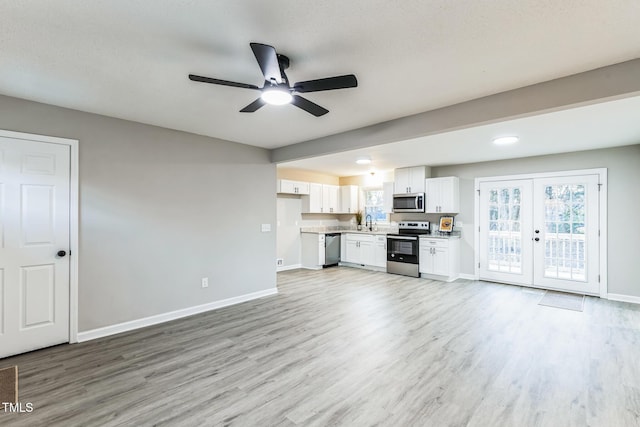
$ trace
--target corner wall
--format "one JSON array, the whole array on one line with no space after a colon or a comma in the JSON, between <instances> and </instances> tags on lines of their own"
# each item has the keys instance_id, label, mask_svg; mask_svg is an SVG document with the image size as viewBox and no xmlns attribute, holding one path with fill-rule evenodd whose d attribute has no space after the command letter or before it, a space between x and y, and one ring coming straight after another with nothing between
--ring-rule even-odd
<instances>
[{"instance_id":1,"label":"corner wall","mask_svg":"<svg viewBox=\"0 0 640 427\"><path fill-rule=\"evenodd\" d=\"M80 172L79 327L82 332L276 288L276 232L275 165L271 164L268 150L225 141L4 96L0 96L0 129L75 139L79 140ZM261 233L262 223L272 224L272 232ZM201 277L209 277L209 288L201 288Z\"/></svg>"}]
</instances>

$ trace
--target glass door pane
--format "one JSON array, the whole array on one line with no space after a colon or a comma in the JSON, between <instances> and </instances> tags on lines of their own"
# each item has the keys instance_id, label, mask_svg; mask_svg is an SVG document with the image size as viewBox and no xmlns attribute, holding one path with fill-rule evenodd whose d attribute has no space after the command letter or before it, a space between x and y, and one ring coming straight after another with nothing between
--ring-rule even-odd
<instances>
[{"instance_id":1,"label":"glass door pane","mask_svg":"<svg viewBox=\"0 0 640 427\"><path fill-rule=\"evenodd\" d=\"M534 186L534 218L535 228L534 235L536 239L534 245L534 284L555 289L598 294L597 272L599 268L598 245L598 179L597 175L563 177L536 179Z\"/></svg>"},{"instance_id":2,"label":"glass door pane","mask_svg":"<svg viewBox=\"0 0 640 427\"><path fill-rule=\"evenodd\" d=\"M532 180L514 180L481 183L480 190L480 262L481 278L511 283L526 284L531 284L531 216Z\"/></svg>"}]
</instances>

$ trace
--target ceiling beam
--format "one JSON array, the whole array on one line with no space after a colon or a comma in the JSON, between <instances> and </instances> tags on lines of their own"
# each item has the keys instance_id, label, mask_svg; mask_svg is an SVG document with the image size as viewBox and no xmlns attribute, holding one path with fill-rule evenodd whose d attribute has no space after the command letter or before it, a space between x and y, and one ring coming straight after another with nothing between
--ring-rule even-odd
<instances>
[{"instance_id":1,"label":"ceiling beam","mask_svg":"<svg viewBox=\"0 0 640 427\"><path fill-rule=\"evenodd\" d=\"M278 163L407 140L481 125L557 111L633 96L640 95L640 58L633 60L488 96L433 110L337 134L289 145L271 150L271 162Z\"/></svg>"}]
</instances>

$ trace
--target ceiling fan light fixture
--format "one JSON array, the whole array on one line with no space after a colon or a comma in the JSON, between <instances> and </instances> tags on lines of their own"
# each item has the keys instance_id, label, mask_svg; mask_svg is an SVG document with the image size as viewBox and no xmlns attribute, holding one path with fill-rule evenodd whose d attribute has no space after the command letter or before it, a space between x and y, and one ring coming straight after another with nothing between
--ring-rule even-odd
<instances>
[{"instance_id":1,"label":"ceiling fan light fixture","mask_svg":"<svg viewBox=\"0 0 640 427\"><path fill-rule=\"evenodd\" d=\"M261 96L262 100L271 105L283 105L291 103L292 99L293 99L291 94L288 90L277 88L271 88L263 90Z\"/></svg>"},{"instance_id":2,"label":"ceiling fan light fixture","mask_svg":"<svg viewBox=\"0 0 640 427\"><path fill-rule=\"evenodd\" d=\"M495 138L493 139L493 143L497 145L506 145L515 143L519 141L519 137L515 136L503 136L505 137L501 137Z\"/></svg>"}]
</instances>

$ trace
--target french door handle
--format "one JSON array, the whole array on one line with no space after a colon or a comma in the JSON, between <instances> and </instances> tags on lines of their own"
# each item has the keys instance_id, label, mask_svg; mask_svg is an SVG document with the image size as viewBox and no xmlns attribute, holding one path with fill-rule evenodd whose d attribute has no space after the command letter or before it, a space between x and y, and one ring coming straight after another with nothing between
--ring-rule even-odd
<instances>
[{"instance_id":1,"label":"french door handle","mask_svg":"<svg viewBox=\"0 0 640 427\"><path fill-rule=\"evenodd\" d=\"M540 239L541 238L537 237L534 239L536 242L540 240Z\"/></svg>"}]
</instances>

